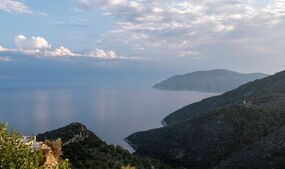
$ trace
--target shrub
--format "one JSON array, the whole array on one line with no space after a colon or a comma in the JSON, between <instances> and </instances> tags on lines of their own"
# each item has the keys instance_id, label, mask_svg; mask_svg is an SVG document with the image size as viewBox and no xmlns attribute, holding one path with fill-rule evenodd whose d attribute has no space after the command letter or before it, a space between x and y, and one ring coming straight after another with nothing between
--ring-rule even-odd
<instances>
[{"instance_id":1,"label":"shrub","mask_svg":"<svg viewBox=\"0 0 285 169\"><path fill-rule=\"evenodd\" d=\"M25 144L23 140L21 135L17 132L16 131L8 132L7 129L7 125L5 124L1 124L0 122L0 168L3 169L43 169L48 168L50 167L42 166L44 158L41 150L37 151L32 151L32 149L30 145ZM56 168L60 169L69 169L70 167L68 160L64 160L61 164L61 165Z\"/></svg>"}]
</instances>

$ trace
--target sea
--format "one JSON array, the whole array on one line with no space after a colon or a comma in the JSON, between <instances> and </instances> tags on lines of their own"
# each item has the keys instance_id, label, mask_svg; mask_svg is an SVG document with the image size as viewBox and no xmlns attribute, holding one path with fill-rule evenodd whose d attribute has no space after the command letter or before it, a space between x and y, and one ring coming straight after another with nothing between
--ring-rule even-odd
<instances>
[{"instance_id":1,"label":"sea","mask_svg":"<svg viewBox=\"0 0 285 169\"><path fill-rule=\"evenodd\" d=\"M73 122L79 122L83 124L103 140L110 144L119 145L131 151L130 146L123 140L129 135L135 132L142 131L162 127L161 120L171 113L187 105L201 100L205 98L217 95L217 93L207 93L192 91L167 91L154 89L150 87L100 87L92 85L88 86L50 87L0 87L0 122L8 123L9 129L14 129L20 132L22 135L31 136L47 131L68 125Z\"/></svg>"}]
</instances>

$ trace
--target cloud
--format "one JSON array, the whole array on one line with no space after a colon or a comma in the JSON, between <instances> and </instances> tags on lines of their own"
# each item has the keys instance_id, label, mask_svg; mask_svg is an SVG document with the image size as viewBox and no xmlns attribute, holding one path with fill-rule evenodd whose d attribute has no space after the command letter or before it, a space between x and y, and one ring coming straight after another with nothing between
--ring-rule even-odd
<instances>
[{"instance_id":1,"label":"cloud","mask_svg":"<svg viewBox=\"0 0 285 169\"><path fill-rule=\"evenodd\" d=\"M12 12L23 13L31 14L32 12L23 2L15 0L1 0L0 3L0 10L12 13Z\"/></svg>"},{"instance_id":2,"label":"cloud","mask_svg":"<svg viewBox=\"0 0 285 169\"><path fill-rule=\"evenodd\" d=\"M196 57L202 56L202 54L198 52L192 51L181 51L183 52L179 52L181 53L177 56L182 57L193 57L198 58Z\"/></svg>"},{"instance_id":3,"label":"cloud","mask_svg":"<svg viewBox=\"0 0 285 169\"><path fill-rule=\"evenodd\" d=\"M32 36L31 38L27 38L23 35L19 35L15 37L15 44L17 48L18 49L9 49L9 51L18 52L20 52L26 55L32 56L45 57L64 57L75 56L80 55L74 53L69 49L62 46L58 48L53 49L50 49L52 45L44 38L42 37L36 37Z\"/></svg>"},{"instance_id":4,"label":"cloud","mask_svg":"<svg viewBox=\"0 0 285 169\"><path fill-rule=\"evenodd\" d=\"M36 37L32 36L30 39L25 37L24 35L19 35L15 37L15 45L16 45L18 49L24 50L29 49L27 50L35 49L50 48L51 46L46 39L45 39L41 37Z\"/></svg>"},{"instance_id":5,"label":"cloud","mask_svg":"<svg viewBox=\"0 0 285 169\"><path fill-rule=\"evenodd\" d=\"M1 46L0 47L0 52L4 51L8 51L8 49Z\"/></svg>"},{"instance_id":6,"label":"cloud","mask_svg":"<svg viewBox=\"0 0 285 169\"><path fill-rule=\"evenodd\" d=\"M95 50L91 50L86 52L85 54L81 54L81 56L86 57L88 57L100 59L114 59L131 60L141 60L141 58L139 57L133 57L135 56L129 57L119 55L113 50L96 49Z\"/></svg>"},{"instance_id":7,"label":"cloud","mask_svg":"<svg viewBox=\"0 0 285 169\"><path fill-rule=\"evenodd\" d=\"M85 57L101 59L112 59L112 60L116 59L135 60L139 59L139 57L127 57L118 55L114 50L108 50L100 49L90 50L86 52L76 53L67 48L62 46L57 48L52 49L51 46L45 38L41 37L35 37L33 36L29 39L27 38L23 35L19 35L15 37L15 44L17 48L15 49L8 49L1 46L0 47L0 52L4 52L5 51L13 53L20 53L26 55L24 56L39 57L47 57L60 58L65 57L63 58L80 57ZM0 61L7 61L8 58L1 58L2 60Z\"/></svg>"},{"instance_id":8,"label":"cloud","mask_svg":"<svg viewBox=\"0 0 285 169\"><path fill-rule=\"evenodd\" d=\"M30 49L24 50L10 49L11 52L19 52L24 54L28 56L45 57L66 57L81 56L80 54L76 54L71 51L70 49L64 47L60 47L52 50L48 49L49 50L43 49L36 49L28 50Z\"/></svg>"},{"instance_id":9,"label":"cloud","mask_svg":"<svg viewBox=\"0 0 285 169\"><path fill-rule=\"evenodd\" d=\"M214 28L214 32L227 32L235 30L235 26L233 25L218 25Z\"/></svg>"},{"instance_id":10,"label":"cloud","mask_svg":"<svg viewBox=\"0 0 285 169\"><path fill-rule=\"evenodd\" d=\"M123 4L127 2L127 0L76 0L82 5L87 8L96 9L100 9L101 7L110 6L118 5Z\"/></svg>"},{"instance_id":11,"label":"cloud","mask_svg":"<svg viewBox=\"0 0 285 169\"><path fill-rule=\"evenodd\" d=\"M74 56L78 56L78 54L74 54L76 53L70 52L72 51L68 49L62 46L62 47L54 49L53 51L44 51L43 54L44 56L51 57L67 57Z\"/></svg>"},{"instance_id":12,"label":"cloud","mask_svg":"<svg viewBox=\"0 0 285 169\"><path fill-rule=\"evenodd\" d=\"M96 49L95 50L89 51L86 53L87 56L96 58L105 59L114 59L118 58L118 57L115 51L110 50Z\"/></svg>"},{"instance_id":13,"label":"cloud","mask_svg":"<svg viewBox=\"0 0 285 169\"><path fill-rule=\"evenodd\" d=\"M10 62L11 61L11 57L7 56L0 56L0 62Z\"/></svg>"},{"instance_id":14,"label":"cloud","mask_svg":"<svg viewBox=\"0 0 285 169\"><path fill-rule=\"evenodd\" d=\"M113 50L96 49L95 50L91 50L86 52L83 54L80 55L83 57L88 57L100 59L120 60L140 60L143 58L139 57L130 56L128 57L119 55Z\"/></svg>"},{"instance_id":15,"label":"cloud","mask_svg":"<svg viewBox=\"0 0 285 169\"><path fill-rule=\"evenodd\" d=\"M285 1L283 0L273 0L272 3L267 6L264 10L266 12L274 15L280 17L285 16Z\"/></svg>"},{"instance_id":16,"label":"cloud","mask_svg":"<svg viewBox=\"0 0 285 169\"><path fill-rule=\"evenodd\" d=\"M224 42L229 42L246 38L254 38L253 43L258 44L259 38L265 40L271 36L277 38L283 36L285 9L285 0L257 1L259 0L143 0L120 0L115 2L99 0L77 0L85 9L92 10L100 10L102 14L114 18L113 29L103 34L102 42L112 44L116 43L135 51L137 46L156 57L153 51L156 49L161 51L161 55L168 54L163 52L171 50L177 56L188 55L186 51L193 51L204 54L203 50L207 50L203 46L214 45L222 49L224 47L215 45ZM272 43L269 48L275 48ZM261 48L262 46L259 47L255 45L255 48Z\"/></svg>"}]
</instances>

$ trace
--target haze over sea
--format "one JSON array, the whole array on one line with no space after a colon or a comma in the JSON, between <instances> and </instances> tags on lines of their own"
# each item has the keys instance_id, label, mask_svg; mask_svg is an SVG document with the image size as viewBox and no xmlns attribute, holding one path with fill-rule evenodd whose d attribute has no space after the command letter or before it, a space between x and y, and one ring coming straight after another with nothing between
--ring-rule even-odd
<instances>
[{"instance_id":1,"label":"haze over sea","mask_svg":"<svg viewBox=\"0 0 285 169\"><path fill-rule=\"evenodd\" d=\"M84 124L106 142L116 145L120 145L128 149L130 149L123 139L130 134L139 131L155 128L161 126L161 121L165 116L178 109L190 103L195 102L207 97L214 95L214 93L205 93L190 91L168 91L156 90L149 87L132 87L128 88L118 87L75 86L71 87L17 87L9 88L1 87L0 104L0 119L9 123L9 127L18 131L25 135L34 135L46 131L67 125L69 123L76 121L80 122Z\"/></svg>"}]
</instances>

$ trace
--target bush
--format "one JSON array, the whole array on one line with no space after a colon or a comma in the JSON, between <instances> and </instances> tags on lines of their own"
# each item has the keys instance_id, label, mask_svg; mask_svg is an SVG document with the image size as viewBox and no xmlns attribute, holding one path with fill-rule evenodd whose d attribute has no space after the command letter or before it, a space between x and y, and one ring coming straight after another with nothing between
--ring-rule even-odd
<instances>
[{"instance_id":1,"label":"bush","mask_svg":"<svg viewBox=\"0 0 285 169\"><path fill-rule=\"evenodd\" d=\"M9 132L7 130L7 125L5 124L1 124L0 122L0 168L3 169L44 169L49 167L42 166L44 158L41 150L37 151L32 151L31 146L24 143L22 137L19 133L15 131ZM69 169L70 167L68 160L64 160L61 165L56 168L60 169Z\"/></svg>"}]
</instances>

